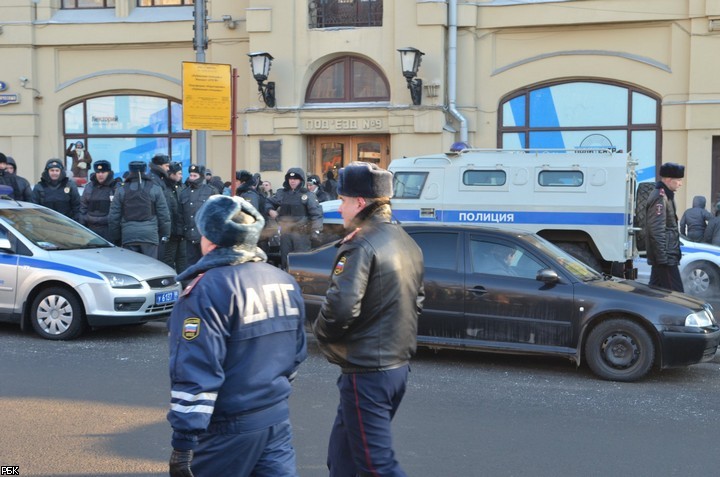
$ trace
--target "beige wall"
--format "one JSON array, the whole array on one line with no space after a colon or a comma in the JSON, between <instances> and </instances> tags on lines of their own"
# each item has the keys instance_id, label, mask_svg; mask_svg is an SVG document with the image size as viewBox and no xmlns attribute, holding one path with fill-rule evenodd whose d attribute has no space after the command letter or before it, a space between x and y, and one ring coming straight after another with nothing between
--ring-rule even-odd
<instances>
[{"instance_id":1,"label":"beige wall","mask_svg":"<svg viewBox=\"0 0 720 477\"><path fill-rule=\"evenodd\" d=\"M208 62L232 64L238 71L238 167L256 170L259 165L259 140L282 139L283 168L307 165L306 135L311 134L342 134L354 131L308 129L308 119L381 118L384 124L377 132L391 135L391 157L446 150L458 137L442 127L447 123L459 127L444 111L447 91L447 4L440 1L404 0L384 1L384 26L377 28L310 30L307 25L307 0L214 0L208 3L210 46L205 55ZM498 110L501 98L516 89L562 78L593 78L635 85L662 97L662 158L688 164L686 190L679 195L679 209L685 208L696 194L710 195L710 153L713 136L720 135L720 74L715 60L720 31L710 31L710 20L717 19L720 29L720 0L594 0L499 6L490 1L459 2L457 107L467 118L471 145L478 147L496 147ZM62 107L83 98L114 93L147 93L181 99L180 62L196 60L192 45L192 6L180 10L171 21L157 22L132 0L118 0L116 9L73 22L71 12L59 10L59 0L21 1L0 3L2 68L0 78L10 86L4 93L21 93L21 103L0 107L0 150L18 159L20 172L34 183L48 157L62 156ZM387 77L392 92L389 103L367 107L359 105L320 108L304 106L305 91L314 72L331 58L351 53L372 60ZM422 106L410 106L410 95L400 69L397 47L413 46L425 52L419 75L426 84L436 84L437 97L424 96ZM257 97L257 86L250 74L247 52L265 50L275 57L269 80L276 83L277 109L269 111ZM230 175L230 133L208 131L207 166ZM227 29L220 17L230 15L237 21L235 29ZM265 174L277 185L282 179L282 172ZM27 87L38 90L22 89L19 76L30 78Z\"/></svg>"}]
</instances>

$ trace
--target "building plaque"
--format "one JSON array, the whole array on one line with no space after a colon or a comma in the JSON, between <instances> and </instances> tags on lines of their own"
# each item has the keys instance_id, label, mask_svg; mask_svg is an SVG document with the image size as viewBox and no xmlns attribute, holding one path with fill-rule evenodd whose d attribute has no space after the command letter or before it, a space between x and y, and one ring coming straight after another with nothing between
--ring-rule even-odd
<instances>
[{"instance_id":1,"label":"building plaque","mask_svg":"<svg viewBox=\"0 0 720 477\"><path fill-rule=\"evenodd\" d=\"M303 132L349 132L353 133L362 132L383 132L386 128L386 122L381 118L328 118L326 119L303 119L302 124Z\"/></svg>"},{"instance_id":2,"label":"building plaque","mask_svg":"<svg viewBox=\"0 0 720 477\"><path fill-rule=\"evenodd\" d=\"M268 141L260 140L259 144L260 146L260 172L269 171L282 171L282 164L281 160L282 150L282 140L276 140Z\"/></svg>"}]
</instances>

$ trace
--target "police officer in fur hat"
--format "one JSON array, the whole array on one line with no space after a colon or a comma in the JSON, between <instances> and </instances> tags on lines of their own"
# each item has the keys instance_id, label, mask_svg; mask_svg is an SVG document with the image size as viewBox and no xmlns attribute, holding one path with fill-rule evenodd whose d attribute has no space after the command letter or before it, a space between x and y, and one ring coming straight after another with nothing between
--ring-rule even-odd
<instances>
[{"instance_id":1,"label":"police officer in fur hat","mask_svg":"<svg viewBox=\"0 0 720 477\"><path fill-rule=\"evenodd\" d=\"M681 259L680 236L675 200L675 193L683 184L685 166L669 162L662 165L659 172L660 179L649 196L646 205L646 247L648 264L652 266L649 284L671 290L683 292L684 288L678 267Z\"/></svg>"},{"instance_id":2,"label":"police officer in fur hat","mask_svg":"<svg viewBox=\"0 0 720 477\"><path fill-rule=\"evenodd\" d=\"M331 477L362 475L405 476L391 448L391 421L404 395L409 369L409 361L416 349L417 321L424 298L422 252L412 238L396 223L391 222L392 174L372 163L354 162L339 170L338 195L342 202L339 209L346 228L350 233L340 242L328 291L318 316L313 319L312 328L321 350L330 362L339 365L342 373L337 385L340 393L340 404L330 438L327 462Z\"/></svg>"},{"instance_id":3,"label":"police officer in fur hat","mask_svg":"<svg viewBox=\"0 0 720 477\"><path fill-rule=\"evenodd\" d=\"M122 182L120 178L115 178L110 162L106 160L98 160L93 163L92 167L94 172L90 175L90 179L86 184L83 191L80 202L80 223L86 226L107 240L111 240L108 223L111 203L115 195L117 189Z\"/></svg>"},{"instance_id":4,"label":"police officer in fur hat","mask_svg":"<svg viewBox=\"0 0 720 477\"><path fill-rule=\"evenodd\" d=\"M184 289L168 320L170 357L171 401L168 418L173 430L170 475L174 477L201 476L244 476L255 475L289 477L297 475L288 404L292 380L307 354L304 327L304 305L300 288L290 275L266 263L266 256L256 245L264 224L263 216L248 202L239 197L216 195L207 200L198 212L196 222L201 235L202 258L177 277L180 282L192 281Z\"/></svg>"},{"instance_id":5,"label":"police officer in fur hat","mask_svg":"<svg viewBox=\"0 0 720 477\"><path fill-rule=\"evenodd\" d=\"M183 234L185 238L186 250L186 265L189 266L194 264L201 258L202 254L200 244L201 236L196 224L196 215L203 204L212 196L220 192L213 187L206 183L205 167L201 165L193 164L188 167L188 178L185 183L185 186L179 195L181 220L184 227Z\"/></svg>"}]
</instances>

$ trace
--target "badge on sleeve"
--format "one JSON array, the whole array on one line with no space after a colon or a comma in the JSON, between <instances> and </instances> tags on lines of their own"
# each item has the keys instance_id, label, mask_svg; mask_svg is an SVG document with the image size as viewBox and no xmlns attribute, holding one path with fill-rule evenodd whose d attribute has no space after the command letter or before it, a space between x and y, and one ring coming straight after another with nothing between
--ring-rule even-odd
<instances>
[{"instance_id":1,"label":"badge on sleeve","mask_svg":"<svg viewBox=\"0 0 720 477\"><path fill-rule=\"evenodd\" d=\"M661 203L657 204L656 205L656 215L662 215L663 211L663 204L659 204Z\"/></svg>"},{"instance_id":2,"label":"badge on sleeve","mask_svg":"<svg viewBox=\"0 0 720 477\"><path fill-rule=\"evenodd\" d=\"M336 264L333 273L335 275L340 275L343 271L347 260L347 256L342 256Z\"/></svg>"},{"instance_id":3,"label":"badge on sleeve","mask_svg":"<svg viewBox=\"0 0 720 477\"><path fill-rule=\"evenodd\" d=\"M182 335L185 340L190 341L194 339L199 335L200 331L200 325L201 319L194 317L190 318L185 318L183 325Z\"/></svg>"}]
</instances>

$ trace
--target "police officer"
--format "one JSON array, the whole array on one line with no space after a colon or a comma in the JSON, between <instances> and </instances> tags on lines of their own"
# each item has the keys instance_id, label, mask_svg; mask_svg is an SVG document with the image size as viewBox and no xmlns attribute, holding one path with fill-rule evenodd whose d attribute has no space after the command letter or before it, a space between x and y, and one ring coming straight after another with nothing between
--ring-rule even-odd
<instances>
[{"instance_id":1,"label":"police officer","mask_svg":"<svg viewBox=\"0 0 720 477\"><path fill-rule=\"evenodd\" d=\"M174 477L202 476L245 477L293 477L297 475L288 404L292 380L307 354L304 327L304 305L300 288L290 275L266 263L264 254L256 245L264 224L263 216L246 201L238 197L215 195L207 200L197 214L196 220L201 236L203 258L177 277L181 281L192 280L175 305L168 323L170 360L171 404L168 419L173 429L170 475Z\"/></svg>"},{"instance_id":2,"label":"police officer","mask_svg":"<svg viewBox=\"0 0 720 477\"><path fill-rule=\"evenodd\" d=\"M647 261L651 268L651 274L649 284L683 293L684 289L678 266L680 262L681 256L678 220L674 198L676 192L682 185L684 174L684 166L669 162L660 167L660 179L649 196L646 205L646 241Z\"/></svg>"},{"instance_id":3,"label":"police officer","mask_svg":"<svg viewBox=\"0 0 720 477\"><path fill-rule=\"evenodd\" d=\"M182 216L182 222L184 226L184 235L186 242L186 254L187 266L194 264L201 258L202 254L200 244L201 236L199 231L196 226L195 219L197 213L201 206L212 196L220 192L205 182L205 166L192 164L188 167L188 178L183 189L180 194L180 212Z\"/></svg>"},{"instance_id":4,"label":"police officer","mask_svg":"<svg viewBox=\"0 0 720 477\"><path fill-rule=\"evenodd\" d=\"M182 183L182 164L179 162L173 162L169 164L167 177L164 179L166 187L165 196L170 211L171 223L171 232L169 241L164 245L164 258L161 260L176 270L176 273L181 273L187 266L187 250L184 238L184 224L183 217L180 206L180 193L184 187Z\"/></svg>"},{"instance_id":5,"label":"police officer","mask_svg":"<svg viewBox=\"0 0 720 477\"><path fill-rule=\"evenodd\" d=\"M168 206L162 191L151 179L146 173L147 165L144 161L131 161L129 165L129 173L122 187L118 189L111 205L109 217L109 231L112 242L121 243L124 248L158 259L158 246L161 241L165 242L169 239L171 223Z\"/></svg>"},{"instance_id":6,"label":"police officer","mask_svg":"<svg viewBox=\"0 0 720 477\"><path fill-rule=\"evenodd\" d=\"M394 456L391 444L391 421L404 395L409 368L409 360L416 350L417 319L424 301L422 252L400 225L391 221L392 174L370 163L354 162L339 171L338 194L342 202L339 209L346 228L351 231L340 243L325 300L311 325L320 349L329 361L340 366L342 374L338 381L340 401L328 448L328 466L331 477L364 476L406 476Z\"/></svg>"},{"instance_id":7,"label":"police officer","mask_svg":"<svg viewBox=\"0 0 720 477\"><path fill-rule=\"evenodd\" d=\"M108 220L111 204L117 189L122 182L119 178L115 178L110 162L106 160L99 160L94 162L92 166L94 173L91 174L90 179L86 184L83 191L80 202L80 223L86 226L107 240L111 240L109 231Z\"/></svg>"},{"instance_id":8,"label":"police officer","mask_svg":"<svg viewBox=\"0 0 720 477\"><path fill-rule=\"evenodd\" d=\"M290 168L286 174L283 186L268 201L268 216L273 219L277 219L280 230L281 241L280 245L281 265L283 269L287 269L287 254L296 251L308 251L311 247L311 241L319 237L322 230L322 210L314 194L310 193L304 186L305 182L305 172L300 168Z\"/></svg>"},{"instance_id":9,"label":"police officer","mask_svg":"<svg viewBox=\"0 0 720 477\"><path fill-rule=\"evenodd\" d=\"M12 197L17 200L32 202L32 188L28 180L23 177L17 175L17 167L16 162L13 157L0 153L0 184L5 184L11 186L13 189Z\"/></svg>"},{"instance_id":10,"label":"police officer","mask_svg":"<svg viewBox=\"0 0 720 477\"><path fill-rule=\"evenodd\" d=\"M307 182L307 187L309 191L313 192L316 196L319 203L331 200L327 192L322 188L321 183L319 176L315 175L310 175Z\"/></svg>"},{"instance_id":11,"label":"police officer","mask_svg":"<svg viewBox=\"0 0 720 477\"><path fill-rule=\"evenodd\" d=\"M41 180L35 185L32 195L32 201L37 204L43 205L71 218L79 222L80 204L80 196L75 182L70 180L66 175L64 166L59 159L54 158L47 160L45 169L41 175Z\"/></svg>"}]
</instances>

